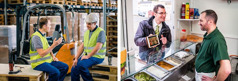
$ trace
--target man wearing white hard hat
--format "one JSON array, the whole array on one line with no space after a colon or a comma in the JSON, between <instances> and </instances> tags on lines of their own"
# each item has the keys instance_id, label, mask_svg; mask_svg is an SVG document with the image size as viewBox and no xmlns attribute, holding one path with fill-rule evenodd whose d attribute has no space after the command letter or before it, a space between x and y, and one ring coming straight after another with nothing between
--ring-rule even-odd
<instances>
[{"instance_id":1,"label":"man wearing white hard hat","mask_svg":"<svg viewBox=\"0 0 238 81\"><path fill-rule=\"evenodd\" d=\"M101 28L96 25L98 21L98 17L94 14L91 14L87 15L86 19L87 29L89 29L85 32L84 37L83 43L80 45L76 56L74 61L73 66L71 70L71 81L80 81L80 75L81 75L84 81L93 81L92 77L88 69L88 68L93 66L94 65L102 63L104 59L106 52L106 38L105 31Z\"/></svg>"}]
</instances>

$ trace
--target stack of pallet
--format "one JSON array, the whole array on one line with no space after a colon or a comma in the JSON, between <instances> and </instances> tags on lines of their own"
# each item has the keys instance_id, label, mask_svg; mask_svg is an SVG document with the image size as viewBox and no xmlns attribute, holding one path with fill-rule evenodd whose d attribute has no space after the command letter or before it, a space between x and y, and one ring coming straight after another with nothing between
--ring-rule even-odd
<instances>
[{"instance_id":1,"label":"stack of pallet","mask_svg":"<svg viewBox=\"0 0 238 81\"><path fill-rule=\"evenodd\" d=\"M68 5L77 5L77 0L65 0L65 4Z\"/></svg>"},{"instance_id":2,"label":"stack of pallet","mask_svg":"<svg viewBox=\"0 0 238 81\"><path fill-rule=\"evenodd\" d=\"M117 47L117 15L109 15L107 18L107 51L109 51L108 54L110 54L114 56L117 56L117 48L112 50L109 50L115 47Z\"/></svg>"},{"instance_id":3,"label":"stack of pallet","mask_svg":"<svg viewBox=\"0 0 238 81\"><path fill-rule=\"evenodd\" d=\"M4 0L0 0L0 3L4 3Z\"/></svg>"},{"instance_id":4,"label":"stack of pallet","mask_svg":"<svg viewBox=\"0 0 238 81\"><path fill-rule=\"evenodd\" d=\"M27 3L41 3L54 4L64 4L64 0L27 0ZM8 4L23 4L23 0L8 0Z\"/></svg>"},{"instance_id":5,"label":"stack of pallet","mask_svg":"<svg viewBox=\"0 0 238 81\"><path fill-rule=\"evenodd\" d=\"M8 4L23 4L23 0L8 0Z\"/></svg>"},{"instance_id":6,"label":"stack of pallet","mask_svg":"<svg viewBox=\"0 0 238 81\"><path fill-rule=\"evenodd\" d=\"M109 7L112 7L117 8L117 0L109 0Z\"/></svg>"},{"instance_id":7,"label":"stack of pallet","mask_svg":"<svg viewBox=\"0 0 238 81\"><path fill-rule=\"evenodd\" d=\"M77 0L77 5L88 6L90 6L91 5L90 0Z\"/></svg>"},{"instance_id":8,"label":"stack of pallet","mask_svg":"<svg viewBox=\"0 0 238 81\"><path fill-rule=\"evenodd\" d=\"M14 14L8 14L7 17L7 24L10 25L16 25L16 15Z\"/></svg>"},{"instance_id":9,"label":"stack of pallet","mask_svg":"<svg viewBox=\"0 0 238 81\"><path fill-rule=\"evenodd\" d=\"M45 3L45 0L27 0L28 3Z\"/></svg>"},{"instance_id":10,"label":"stack of pallet","mask_svg":"<svg viewBox=\"0 0 238 81\"><path fill-rule=\"evenodd\" d=\"M91 6L99 6L98 0L91 0Z\"/></svg>"},{"instance_id":11,"label":"stack of pallet","mask_svg":"<svg viewBox=\"0 0 238 81\"><path fill-rule=\"evenodd\" d=\"M4 25L4 14L0 14L0 25Z\"/></svg>"},{"instance_id":12,"label":"stack of pallet","mask_svg":"<svg viewBox=\"0 0 238 81\"><path fill-rule=\"evenodd\" d=\"M45 0L45 3L52 4L64 4L64 0Z\"/></svg>"},{"instance_id":13,"label":"stack of pallet","mask_svg":"<svg viewBox=\"0 0 238 81\"><path fill-rule=\"evenodd\" d=\"M90 69L90 74L91 72L94 81L117 81L117 58L113 57L111 63L113 65L108 65L108 57L105 57L103 63L95 65L88 69Z\"/></svg>"},{"instance_id":14,"label":"stack of pallet","mask_svg":"<svg viewBox=\"0 0 238 81\"><path fill-rule=\"evenodd\" d=\"M99 7L100 5L102 8L103 4L103 0L98 0ZM107 6L108 8L109 6L109 0L107 0L106 4Z\"/></svg>"}]
</instances>

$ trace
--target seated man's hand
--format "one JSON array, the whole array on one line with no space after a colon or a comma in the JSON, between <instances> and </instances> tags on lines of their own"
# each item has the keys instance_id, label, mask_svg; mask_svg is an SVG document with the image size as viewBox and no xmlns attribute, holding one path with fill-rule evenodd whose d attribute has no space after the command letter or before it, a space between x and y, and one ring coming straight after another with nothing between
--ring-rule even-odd
<instances>
[{"instance_id":1,"label":"seated man's hand","mask_svg":"<svg viewBox=\"0 0 238 81\"><path fill-rule=\"evenodd\" d=\"M85 55L83 56L82 56L81 60L85 59L89 59L90 58L86 55Z\"/></svg>"},{"instance_id":2,"label":"seated man's hand","mask_svg":"<svg viewBox=\"0 0 238 81\"><path fill-rule=\"evenodd\" d=\"M167 44L167 38L165 36L164 38L162 34L161 37L161 39L159 40L161 40L163 45L166 44Z\"/></svg>"},{"instance_id":3,"label":"seated man's hand","mask_svg":"<svg viewBox=\"0 0 238 81\"><path fill-rule=\"evenodd\" d=\"M54 55L53 60L54 61L59 61Z\"/></svg>"}]
</instances>

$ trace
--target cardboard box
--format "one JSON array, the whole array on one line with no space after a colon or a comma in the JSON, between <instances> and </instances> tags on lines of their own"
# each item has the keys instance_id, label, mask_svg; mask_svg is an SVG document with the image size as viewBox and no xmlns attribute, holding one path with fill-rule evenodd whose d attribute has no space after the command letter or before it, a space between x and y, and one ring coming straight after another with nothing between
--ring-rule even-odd
<instances>
[{"instance_id":1,"label":"cardboard box","mask_svg":"<svg viewBox=\"0 0 238 81\"><path fill-rule=\"evenodd\" d=\"M0 59L0 63L4 63L7 64L9 60L9 51L8 46L4 46L6 45L2 46L1 44L0 49L0 54L1 52L0 56L1 58Z\"/></svg>"},{"instance_id":2,"label":"cardboard box","mask_svg":"<svg viewBox=\"0 0 238 81\"><path fill-rule=\"evenodd\" d=\"M102 12L101 14L100 12L99 21L99 26L103 28L104 26L103 17L104 17Z\"/></svg>"},{"instance_id":3,"label":"cardboard box","mask_svg":"<svg viewBox=\"0 0 238 81\"><path fill-rule=\"evenodd\" d=\"M78 13L76 12L74 12L74 16L73 18L72 12L66 12L67 19L68 23L69 35L70 40L72 40L72 35L74 31L74 40L77 41L78 39L78 27L79 29L78 24ZM74 20L74 29L72 29L73 23Z\"/></svg>"},{"instance_id":4,"label":"cardboard box","mask_svg":"<svg viewBox=\"0 0 238 81\"><path fill-rule=\"evenodd\" d=\"M87 15L87 13L79 13L78 17L79 15L79 26L80 30L79 28L80 32L79 30L80 36L79 40L80 39L83 40L84 34L84 33L87 29L85 20Z\"/></svg>"}]
</instances>

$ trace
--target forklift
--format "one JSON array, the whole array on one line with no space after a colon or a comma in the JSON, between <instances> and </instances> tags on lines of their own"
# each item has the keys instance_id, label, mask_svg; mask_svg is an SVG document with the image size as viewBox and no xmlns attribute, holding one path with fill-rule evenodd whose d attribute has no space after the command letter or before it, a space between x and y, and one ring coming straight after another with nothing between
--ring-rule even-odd
<instances>
[{"instance_id":1,"label":"forklift","mask_svg":"<svg viewBox=\"0 0 238 81\"><path fill-rule=\"evenodd\" d=\"M65 63L71 68L73 64L73 60L75 56L74 51L75 46L77 46L72 35L72 39L73 39L70 43L68 25L66 18L66 14L65 9L64 9L58 5L52 4L44 4L40 5L36 5L26 9L26 5L20 8L15 12L20 12L17 16L17 50L13 51L12 52L10 60L11 60L15 63L13 64L30 64L29 48L30 46L29 32L30 17L30 13L35 13L38 15L38 19L36 24L34 24L34 29L33 27L34 32L36 31L39 26L39 18L41 13L40 9L44 9L45 14L47 14L47 10L45 10L49 8L52 9L59 9L59 12L61 12L61 20L63 19L63 23L62 20L61 22L63 26L64 27L60 27L60 25L56 25L55 30L52 37L47 37L47 38L49 45L53 44L53 39L57 39L61 37L63 38L62 43L55 48L53 49L53 53L58 59L60 61ZM73 8L70 8L70 6L63 6L66 8L71 9L73 16L72 18L74 18L74 12ZM71 72L71 69L69 69L67 73L67 74ZM72 28L74 28L74 21L71 23L73 23ZM23 19L23 27L21 22ZM74 34L73 31L72 34ZM64 30L61 30L62 29Z\"/></svg>"}]
</instances>

